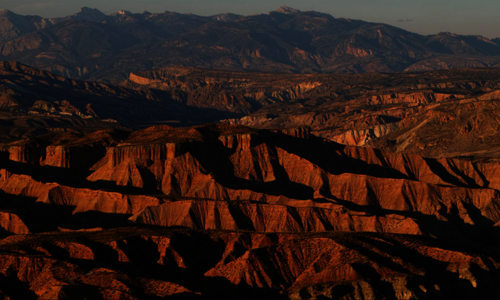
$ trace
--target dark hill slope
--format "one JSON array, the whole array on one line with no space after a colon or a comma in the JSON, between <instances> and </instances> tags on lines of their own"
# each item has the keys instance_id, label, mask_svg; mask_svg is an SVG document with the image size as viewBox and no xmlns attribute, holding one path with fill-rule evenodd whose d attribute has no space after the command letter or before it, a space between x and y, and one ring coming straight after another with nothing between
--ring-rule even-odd
<instances>
[{"instance_id":1,"label":"dark hill slope","mask_svg":"<svg viewBox=\"0 0 500 300\"><path fill-rule=\"evenodd\" d=\"M327 14L310 11L304 12L287 8L282 8L267 14L244 16L227 14L208 17L168 12L155 14L148 13L136 14L124 11L107 16L91 9L84 9L75 15L56 19L44 19L37 17L23 17L4 10L0 16L0 21L4 25L0 31L0 60L16 60L34 67L53 71L66 76L83 79L121 81L130 72L177 65L233 70L250 70L270 72L304 73L313 72L355 73L364 72L391 72L445 69L449 68L497 66L500 61L500 45L481 36L463 36L447 33L423 36L388 25L333 17Z\"/></svg>"}]
</instances>

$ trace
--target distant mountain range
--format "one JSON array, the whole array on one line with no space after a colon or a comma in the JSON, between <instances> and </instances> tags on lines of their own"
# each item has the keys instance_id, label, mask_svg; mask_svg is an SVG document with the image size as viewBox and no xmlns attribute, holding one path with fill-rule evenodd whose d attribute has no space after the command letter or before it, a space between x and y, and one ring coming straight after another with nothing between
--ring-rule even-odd
<instances>
[{"instance_id":1,"label":"distant mountain range","mask_svg":"<svg viewBox=\"0 0 500 300\"><path fill-rule=\"evenodd\" d=\"M334 17L328 14L311 11L304 12L286 7L282 7L277 10L264 14L245 16L230 14L203 16L170 12L158 13L133 13L123 10L108 16L96 9L83 8L76 14L61 18L44 18L37 16L22 16L7 10L0 10L0 60L15 60L34 67L77 79L106 81L116 83L128 78L130 72L180 65L229 70L294 73L347 73L421 71L465 67L496 67L500 65L500 39L491 40L481 36L466 36L446 33L424 36L389 25Z\"/></svg>"}]
</instances>

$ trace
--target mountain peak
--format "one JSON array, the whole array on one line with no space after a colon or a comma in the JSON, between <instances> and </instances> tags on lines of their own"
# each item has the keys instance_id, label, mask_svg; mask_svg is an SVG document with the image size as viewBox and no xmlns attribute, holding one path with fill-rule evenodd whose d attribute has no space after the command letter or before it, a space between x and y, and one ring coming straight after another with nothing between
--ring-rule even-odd
<instances>
[{"instance_id":1,"label":"mountain peak","mask_svg":"<svg viewBox=\"0 0 500 300\"><path fill-rule=\"evenodd\" d=\"M282 6L275 11L276 12L286 14L297 14L301 12L302 11L286 6Z\"/></svg>"},{"instance_id":2,"label":"mountain peak","mask_svg":"<svg viewBox=\"0 0 500 300\"><path fill-rule=\"evenodd\" d=\"M106 15L97 9L93 8L86 7L82 7L77 13L72 16L72 18L78 20L83 21L96 22L100 22L105 20L106 19Z\"/></svg>"},{"instance_id":3,"label":"mountain peak","mask_svg":"<svg viewBox=\"0 0 500 300\"><path fill-rule=\"evenodd\" d=\"M7 9L0 9L0 16L6 16L11 13L11 11Z\"/></svg>"},{"instance_id":4,"label":"mountain peak","mask_svg":"<svg viewBox=\"0 0 500 300\"><path fill-rule=\"evenodd\" d=\"M95 8L83 7L74 15L106 15L99 10Z\"/></svg>"},{"instance_id":5,"label":"mountain peak","mask_svg":"<svg viewBox=\"0 0 500 300\"><path fill-rule=\"evenodd\" d=\"M210 17L213 19L219 21L228 22L233 21L242 17L243 16L231 13L224 13L216 15Z\"/></svg>"},{"instance_id":6,"label":"mountain peak","mask_svg":"<svg viewBox=\"0 0 500 300\"><path fill-rule=\"evenodd\" d=\"M77 12L80 13L92 13L94 11L98 11L98 10L94 8L94 9L87 7L81 7L79 11Z\"/></svg>"},{"instance_id":7,"label":"mountain peak","mask_svg":"<svg viewBox=\"0 0 500 300\"><path fill-rule=\"evenodd\" d=\"M457 35L457 34L449 32L440 32L435 35L437 36L449 36L456 37Z\"/></svg>"},{"instance_id":8,"label":"mountain peak","mask_svg":"<svg viewBox=\"0 0 500 300\"><path fill-rule=\"evenodd\" d=\"M117 14L124 15L131 15L132 13L132 12L125 10L120 9L117 13Z\"/></svg>"}]
</instances>

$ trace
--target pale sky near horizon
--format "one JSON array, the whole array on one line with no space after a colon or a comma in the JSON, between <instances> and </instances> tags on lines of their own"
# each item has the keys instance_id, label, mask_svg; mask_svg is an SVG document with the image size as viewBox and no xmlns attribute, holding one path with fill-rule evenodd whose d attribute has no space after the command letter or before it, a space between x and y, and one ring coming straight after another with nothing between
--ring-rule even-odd
<instances>
[{"instance_id":1,"label":"pale sky near horizon","mask_svg":"<svg viewBox=\"0 0 500 300\"><path fill-rule=\"evenodd\" d=\"M96 8L107 14L115 12L121 9L137 12L148 11L152 13L156 12L173 11L183 13L192 13L200 15L211 15L228 12L245 15L264 13L274 10L283 5L302 10L312 10L327 13L334 16L390 24L420 34L432 34L447 31L459 34L474 35L482 35L489 38L500 37L500 19L497 15L500 11L500 0L307 0L255 0L251 1L235 0L86 0L0 0L0 9L8 9L16 13L24 15L39 15L45 17L59 17L74 14L83 6Z\"/></svg>"}]
</instances>

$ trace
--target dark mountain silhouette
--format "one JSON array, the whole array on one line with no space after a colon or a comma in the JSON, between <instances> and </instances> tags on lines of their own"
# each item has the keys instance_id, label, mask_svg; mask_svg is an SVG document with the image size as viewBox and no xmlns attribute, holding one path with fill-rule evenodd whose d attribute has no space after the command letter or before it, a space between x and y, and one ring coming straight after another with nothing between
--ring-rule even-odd
<instances>
[{"instance_id":1,"label":"dark mountain silhouette","mask_svg":"<svg viewBox=\"0 0 500 300\"><path fill-rule=\"evenodd\" d=\"M223 14L208 17L170 12L158 13L135 13L121 11L107 16L95 9L82 8L80 12L68 17L48 19L31 16L21 16L5 10L0 13L0 60L16 60L34 67L52 71L58 74L80 79L120 81L126 78L129 72L179 65L232 70L245 70L293 73L327 72L342 73L418 71L463 67L478 67L497 66L500 62L500 44L481 36L465 36L447 33L425 36L413 33L388 25L334 17L327 14L311 11L303 12L285 6L269 13L247 16Z\"/></svg>"}]
</instances>

